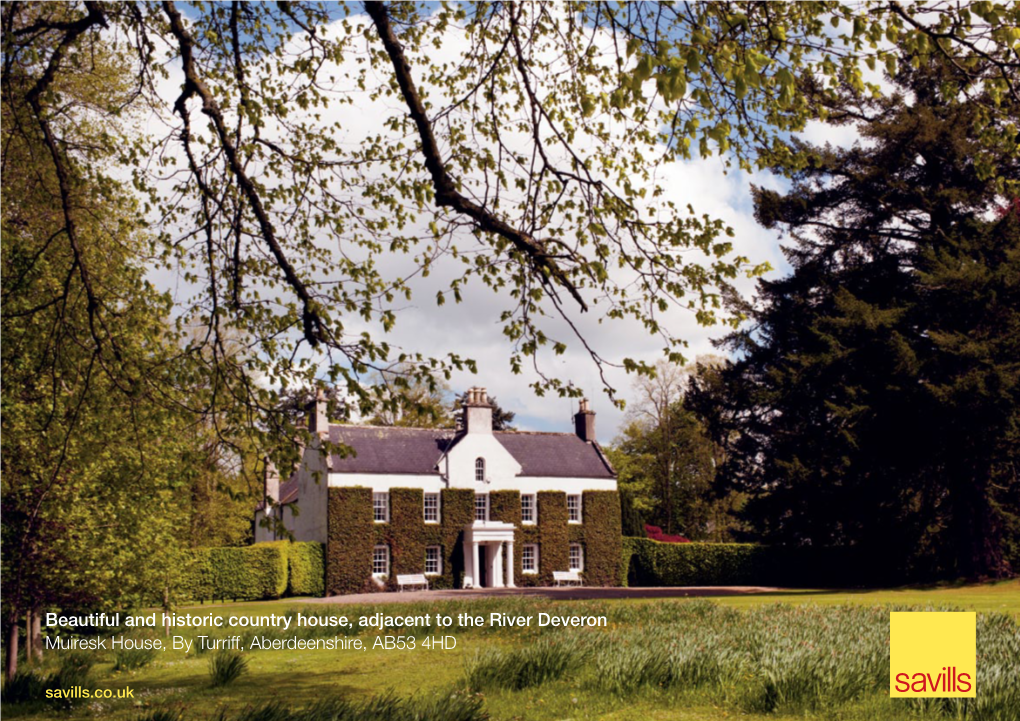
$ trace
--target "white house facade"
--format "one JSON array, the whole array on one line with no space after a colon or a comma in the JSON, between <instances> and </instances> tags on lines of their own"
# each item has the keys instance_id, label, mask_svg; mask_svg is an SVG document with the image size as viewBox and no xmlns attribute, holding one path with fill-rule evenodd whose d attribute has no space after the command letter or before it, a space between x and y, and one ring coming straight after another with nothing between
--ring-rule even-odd
<instances>
[{"instance_id":1,"label":"white house facade","mask_svg":"<svg viewBox=\"0 0 1020 721\"><path fill-rule=\"evenodd\" d=\"M433 587L507 587L550 584L553 571L574 571L597 585L615 585L620 533L618 488L614 471L595 440L595 415L582 400L573 433L539 433L493 430L492 411L484 388L473 388L467 393L460 430L337 425L327 423L322 402L309 409L309 426L315 435L349 451L325 456L317 446L306 450L301 465L283 485L269 472L266 477L266 494L271 512L278 513L295 540L325 543L328 593L393 589L397 573L425 574ZM266 506L256 511L256 541L276 540L273 531L261 523Z\"/></svg>"}]
</instances>

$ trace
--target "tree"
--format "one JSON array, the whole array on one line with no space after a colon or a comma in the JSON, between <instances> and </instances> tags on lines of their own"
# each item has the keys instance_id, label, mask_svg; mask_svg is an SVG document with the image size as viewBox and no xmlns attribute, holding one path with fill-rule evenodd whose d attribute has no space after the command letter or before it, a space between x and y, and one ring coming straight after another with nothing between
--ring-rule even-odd
<instances>
[{"instance_id":1,"label":"tree","mask_svg":"<svg viewBox=\"0 0 1020 721\"><path fill-rule=\"evenodd\" d=\"M381 371L375 377L375 387L382 390L376 394L381 400L378 410L369 420L369 424L389 426L428 428L453 428L454 422L447 398L450 393L449 385L442 381L433 381L417 377L409 364L401 364L393 368Z\"/></svg>"},{"instance_id":2,"label":"tree","mask_svg":"<svg viewBox=\"0 0 1020 721\"><path fill-rule=\"evenodd\" d=\"M628 414L628 422L608 455L618 473L620 487L628 492L630 504L647 520L663 527L667 534L682 533L695 539L708 535L709 510L715 474L712 444L696 416L684 406L682 399L689 370L660 361L652 378L638 378L635 382L636 399Z\"/></svg>"},{"instance_id":3,"label":"tree","mask_svg":"<svg viewBox=\"0 0 1020 721\"><path fill-rule=\"evenodd\" d=\"M3 512L2 538L3 608L7 679L17 672L19 625L24 618L27 638L32 640L43 608L112 609L157 600L166 578L182 564L188 526L187 477L194 419L181 411L181 384L193 391L194 369L180 352L178 331L168 322L169 298L145 280L144 255L150 245L137 219L139 211L122 184L101 181L94 173L119 139L93 126L95 115L124 100L123 67L100 45L86 68L64 73L53 80L53 91L61 94L61 112L44 133L32 119L35 111L23 88L39 81L17 64L5 69L2 98L3 196L0 260L3 307L1 352L3 377L0 494ZM55 148L77 158L71 168L40 160ZM63 132L67 126L93 137L90 143L75 146ZM73 218L75 243L62 241L69 215Z\"/></svg>"},{"instance_id":4,"label":"tree","mask_svg":"<svg viewBox=\"0 0 1020 721\"><path fill-rule=\"evenodd\" d=\"M754 496L747 511L764 541L855 547L872 566L918 576L1000 576L1010 571L1006 550L1014 546L1020 491L1015 475L1020 405L1020 219L1009 208L1020 179L1020 167L1013 152L1018 103L1008 100L1000 117L988 119L980 103L958 103L958 97L980 96L982 89L951 63L930 59L904 65L891 79L899 92L877 101L850 94L832 111L854 119L869 144L843 151L803 146L814 162L797 173L790 193L756 190L756 213L763 225L788 229L795 243L786 251L794 273L778 281L761 282L750 325L726 340L738 360L722 373L724 384L701 388L700 407L719 406L711 425L730 453L722 474ZM977 128L997 127L1001 149L982 143Z\"/></svg>"},{"instance_id":5,"label":"tree","mask_svg":"<svg viewBox=\"0 0 1020 721\"><path fill-rule=\"evenodd\" d=\"M502 319L514 373L532 360L540 371L535 390L580 396L580 388L543 372L542 355L578 343L598 365L614 362L634 372L650 371L642 359L610 356L578 332L577 315L590 310L611 321L630 317L661 337L667 357L679 362L684 342L659 320L669 307L689 308L703 324L727 319L719 295L734 277L763 268L733 254L725 225L665 196L654 171L660 164L721 153L747 167L777 158L798 160L786 138L826 109L803 90L811 77L864 89L863 64L895 63L894 45L949 57L966 70L975 54L988 59L975 69L989 116L1018 91L1010 78L1019 7L987 5L872 3L859 8L836 2L802 4L510 3L427 6L411 3L344 5L305 3L188 5L187 16L173 3L8 3L2 12L5 76L16 66L33 79L21 91L57 176L67 176L88 138L60 119L59 77L86 71L98 45L111 42L134 92L122 105L95 109L116 131L137 107L156 113L168 128L164 135L129 134L117 147L156 224L157 249L166 268L181 271L195 293L177 308L178 315L207 330L190 351L207 360L206 376L222 391L195 398L193 409L241 398L247 406L224 426L250 428L258 445L288 446L268 437L296 432L278 406L280 390L340 382L364 415L379 400L362 377L396 362L410 362L418 380L476 365L453 350L433 358L392 348L365 325L390 329L397 320L394 301L412 292L408 279L460 260L464 266L436 302L459 299L467 282L485 283L507 300ZM114 309L90 291L91 343L103 348ZM80 212L61 185L62 243L81 251L77 228ZM428 60L431 43L442 43L445 32L457 36L462 53L454 62ZM381 254L408 255L411 272L393 273L377 261ZM347 136L366 106L379 118L364 136ZM224 350L223 335L243 335L248 351L240 360ZM79 251L77 273L87 289L90 259ZM549 317L564 320L575 336L561 336ZM167 78L180 66L180 84Z\"/></svg>"}]
</instances>

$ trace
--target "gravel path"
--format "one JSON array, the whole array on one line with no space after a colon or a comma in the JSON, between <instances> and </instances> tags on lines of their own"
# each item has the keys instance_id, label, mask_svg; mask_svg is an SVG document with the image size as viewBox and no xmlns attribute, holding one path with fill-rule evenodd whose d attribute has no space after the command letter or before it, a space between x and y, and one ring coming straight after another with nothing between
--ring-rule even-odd
<instances>
[{"instance_id":1,"label":"gravel path","mask_svg":"<svg viewBox=\"0 0 1020 721\"><path fill-rule=\"evenodd\" d=\"M748 595L772 593L788 589L757 586L736 586L714 587L703 587L607 588L591 587L541 587L505 589L471 589L354 594L308 599L308 603L350 604L407 603L411 602L511 597L531 597L555 600L648 599Z\"/></svg>"}]
</instances>

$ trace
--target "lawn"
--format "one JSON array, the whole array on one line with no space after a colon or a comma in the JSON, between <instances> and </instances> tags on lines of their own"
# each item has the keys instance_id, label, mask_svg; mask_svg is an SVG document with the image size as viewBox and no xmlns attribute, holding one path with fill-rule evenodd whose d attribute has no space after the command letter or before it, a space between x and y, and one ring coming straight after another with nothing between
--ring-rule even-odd
<instances>
[{"instance_id":1,"label":"lawn","mask_svg":"<svg viewBox=\"0 0 1020 721\"><path fill-rule=\"evenodd\" d=\"M81 701L68 710L39 701L10 703L19 690L5 692L3 716L23 719L76 718L298 721L302 719L453 719L467 721L489 717L496 719L771 719L947 719L964 709L952 706L925 709L888 698L888 607L950 607L979 611L979 698L967 710L971 721L1020 719L1020 581L969 586L857 592L787 592L757 596L667 601L551 601L529 597L359 607L306 604L299 600L202 606L179 611L227 616L285 614L345 615L353 619L379 611L386 615L435 613L485 615L497 611L514 615L561 614L606 615L606 628L478 628L370 629L348 629L346 639L359 638L369 646L366 650L248 651L246 671L223 686L213 686L211 664L228 661L230 653L163 651L148 659L121 654L121 665L144 664L132 670L113 670L118 659L112 652L93 654L87 681L68 666L82 654L50 651L46 674L65 668L61 685L134 690L134 700ZM253 635L275 638L333 638L336 630L294 627L242 633L247 648ZM379 636L415 636L415 651L370 648ZM457 637L455 649L423 648L423 641L440 635ZM200 634L229 635L228 631L177 630L173 634L195 640ZM23 683L22 694L37 700L43 692Z\"/></svg>"}]
</instances>

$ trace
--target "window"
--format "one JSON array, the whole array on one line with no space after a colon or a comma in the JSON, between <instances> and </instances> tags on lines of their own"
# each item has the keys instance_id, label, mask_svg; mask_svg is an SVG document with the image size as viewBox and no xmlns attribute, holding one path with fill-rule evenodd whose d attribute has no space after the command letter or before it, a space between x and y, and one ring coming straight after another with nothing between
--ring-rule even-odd
<instances>
[{"instance_id":1,"label":"window","mask_svg":"<svg viewBox=\"0 0 1020 721\"><path fill-rule=\"evenodd\" d=\"M489 504L488 502L488 494L476 494L475 501L475 521L488 521Z\"/></svg>"},{"instance_id":2,"label":"window","mask_svg":"<svg viewBox=\"0 0 1020 721\"><path fill-rule=\"evenodd\" d=\"M374 521L378 523L384 523L389 521L389 504L388 493L384 492L373 493L373 505Z\"/></svg>"},{"instance_id":3,"label":"window","mask_svg":"<svg viewBox=\"0 0 1020 721\"><path fill-rule=\"evenodd\" d=\"M535 494L521 494L521 502L522 522L532 524L536 522L535 515Z\"/></svg>"},{"instance_id":4,"label":"window","mask_svg":"<svg viewBox=\"0 0 1020 721\"><path fill-rule=\"evenodd\" d=\"M525 544L522 549L522 569L523 573L535 574L538 570L538 546L535 544Z\"/></svg>"},{"instance_id":5,"label":"window","mask_svg":"<svg viewBox=\"0 0 1020 721\"><path fill-rule=\"evenodd\" d=\"M484 458L478 457L475 462L475 478L477 482L484 482L486 479L485 470L485 462Z\"/></svg>"},{"instance_id":6,"label":"window","mask_svg":"<svg viewBox=\"0 0 1020 721\"><path fill-rule=\"evenodd\" d=\"M440 546L428 546L425 550L425 575L441 575L442 571Z\"/></svg>"},{"instance_id":7,"label":"window","mask_svg":"<svg viewBox=\"0 0 1020 721\"><path fill-rule=\"evenodd\" d=\"M583 548L580 544L572 543L569 549L569 571L583 571L584 567Z\"/></svg>"},{"instance_id":8,"label":"window","mask_svg":"<svg viewBox=\"0 0 1020 721\"><path fill-rule=\"evenodd\" d=\"M424 493L424 521L427 523L439 523L439 493Z\"/></svg>"},{"instance_id":9,"label":"window","mask_svg":"<svg viewBox=\"0 0 1020 721\"><path fill-rule=\"evenodd\" d=\"M376 545L373 550L373 577L383 579L389 577L390 555L388 546L384 545Z\"/></svg>"},{"instance_id":10,"label":"window","mask_svg":"<svg viewBox=\"0 0 1020 721\"><path fill-rule=\"evenodd\" d=\"M580 523L582 519L581 508L581 495L567 495L568 520L572 523Z\"/></svg>"}]
</instances>

